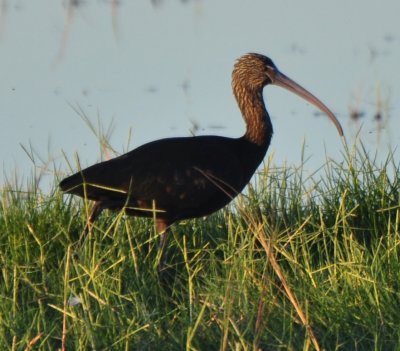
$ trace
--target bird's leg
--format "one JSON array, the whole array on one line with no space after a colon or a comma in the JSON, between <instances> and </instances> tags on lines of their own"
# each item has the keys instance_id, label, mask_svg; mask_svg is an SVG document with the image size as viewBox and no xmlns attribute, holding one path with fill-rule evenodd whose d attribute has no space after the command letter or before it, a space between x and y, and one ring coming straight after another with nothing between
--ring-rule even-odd
<instances>
[{"instance_id":1,"label":"bird's leg","mask_svg":"<svg viewBox=\"0 0 400 351\"><path fill-rule=\"evenodd\" d=\"M160 274L165 268L167 259L166 249L169 235L169 228L170 224L168 221L161 219L156 219L156 229L160 236L159 258L157 270Z\"/></svg>"},{"instance_id":2,"label":"bird's leg","mask_svg":"<svg viewBox=\"0 0 400 351\"><path fill-rule=\"evenodd\" d=\"M94 222L98 217L102 211L103 209L103 203L100 201L96 201L85 226L82 233L81 234L76 246L76 250L80 248L82 241L83 240L84 240L88 233L91 229Z\"/></svg>"}]
</instances>

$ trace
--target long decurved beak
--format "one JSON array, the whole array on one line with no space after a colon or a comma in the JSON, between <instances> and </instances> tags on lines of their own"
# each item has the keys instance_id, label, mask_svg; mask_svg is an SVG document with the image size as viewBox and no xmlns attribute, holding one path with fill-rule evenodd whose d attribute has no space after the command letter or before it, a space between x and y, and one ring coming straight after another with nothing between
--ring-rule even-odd
<instances>
[{"instance_id":1,"label":"long decurved beak","mask_svg":"<svg viewBox=\"0 0 400 351\"><path fill-rule=\"evenodd\" d=\"M343 136L343 131L342 127L340 123L332 112L328 108L328 107L312 94L298 84L294 81L282 73L276 70L273 79L272 84L279 86L288 90L301 97L325 113L326 113L329 118L334 124L339 132L340 136Z\"/></svg>"}]
</instances>

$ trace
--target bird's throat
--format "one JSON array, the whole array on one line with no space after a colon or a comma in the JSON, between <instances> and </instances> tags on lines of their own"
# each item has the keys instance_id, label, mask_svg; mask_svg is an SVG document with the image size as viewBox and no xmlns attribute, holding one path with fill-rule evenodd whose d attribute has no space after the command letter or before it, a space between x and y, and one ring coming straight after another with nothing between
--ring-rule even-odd
<instances>
[{"instance_id":1,"label":"bird's throat","mask_svg":"<svg viewBox=\"0 0 400 351\"><path fill-rule=\"evenodd\" d=\"M238 96L236 95L240 109L246 124L246 132L244 136L247 140L259 146L270 144L273 132L273 129L271 121L265 106L262 94L262 89L250 92L245 90Z\"/></svg>"}]
</instances>

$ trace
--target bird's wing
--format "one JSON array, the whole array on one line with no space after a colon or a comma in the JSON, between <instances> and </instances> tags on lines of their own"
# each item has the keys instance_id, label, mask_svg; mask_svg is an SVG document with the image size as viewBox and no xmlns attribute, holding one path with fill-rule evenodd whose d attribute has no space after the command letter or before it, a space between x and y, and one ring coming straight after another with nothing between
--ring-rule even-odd
<instances>
[{"instance_id":1,"label":"bird's wing","mask_svg":"<svg viewBox=\"0 0 400 351\"><path fill-rule=\"evenodd\" d=\"M201 204L210 201L222 194L230 198L235 197L241 190L240 186L242 177L240 164L231 149L211 142L195 147L175 147L170 146L166 157L162 148L156 148L143 154L132 158L133 162L128 162L130 154L115 161L120 164L115 164L115 169L121 170L115 180L115 185L125 183L125 191L130 185L132 197L147 200L156 200L160 203L173 204L178 207L181 205L186 207L191 203ZM129 174L129 181L125 178Z\"/></svg>"},{"instance_id":2,"label":"bird's wing","mask_svg":"<svg viewBox=\"0 0 400 351\"><path fill-rule=\"evenodd\" d=\"M97 164L87 168L64 180L60 185L64 191L96 200L108 200L123 202L129 197L129 203L139 204L150 208L154 200L157 207L177 212L184 211L188 217L192 216L191 210L200 213L199 209L208 208L211 212L225 205L241 191L243 186L243 177L241 165L231 147L230 139L217 137L199 138L177 138L160 140L142 146L128 153L114 159Z\"/></svg>"}]
</instances>

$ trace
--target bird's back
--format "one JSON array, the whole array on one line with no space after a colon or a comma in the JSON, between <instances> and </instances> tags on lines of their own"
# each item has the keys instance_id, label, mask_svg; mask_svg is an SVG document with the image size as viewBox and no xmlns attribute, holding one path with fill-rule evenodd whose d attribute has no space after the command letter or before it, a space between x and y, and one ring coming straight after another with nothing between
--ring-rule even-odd
<instances>
[{"instance_id":1,"label":"bird's back","mask_svg":"<svg viewBox=\"0 0 400 351\"><path fill-rule=\"evenodd\" d=\"M266 150L257 155L259 148L250 145L241 139L234 139L216 136L200 136L197 137L161 139L141 146L125 154L113 159L93 165L63 180L60 184L61 189L66 192L97 201L101 201L110 208L118 209L127 205L131 214L141 216L152 216L150 209L155 208L165 212L159 212L158 216L167 218L171 220L203 216L213 212L229 203L245 186L264 155Z\"/></svg>"}]
</instances>

